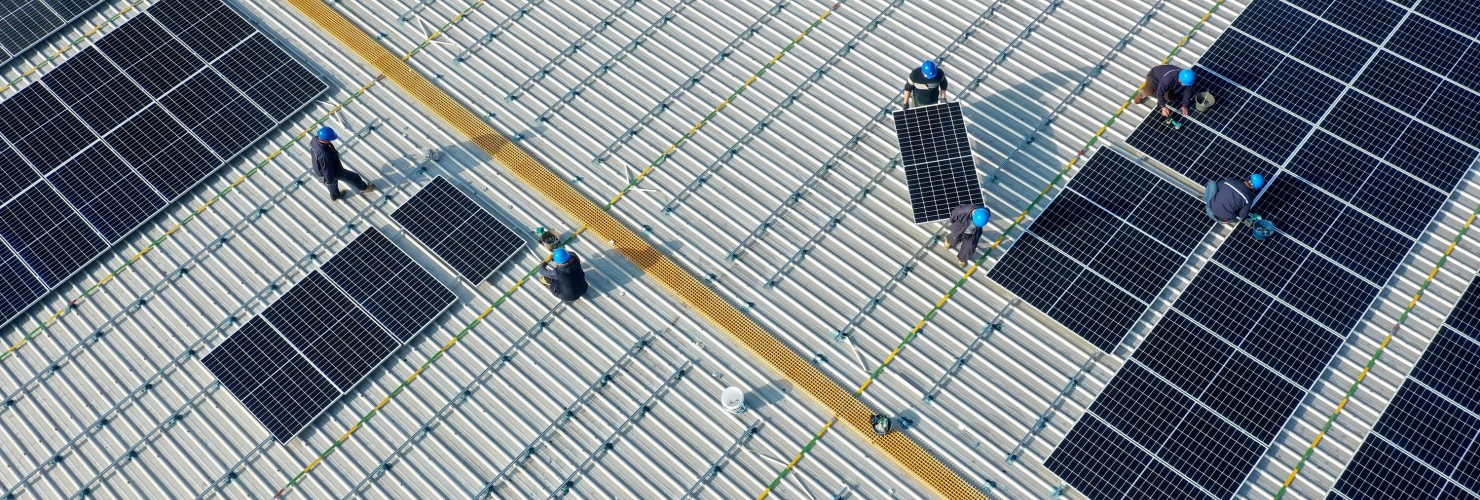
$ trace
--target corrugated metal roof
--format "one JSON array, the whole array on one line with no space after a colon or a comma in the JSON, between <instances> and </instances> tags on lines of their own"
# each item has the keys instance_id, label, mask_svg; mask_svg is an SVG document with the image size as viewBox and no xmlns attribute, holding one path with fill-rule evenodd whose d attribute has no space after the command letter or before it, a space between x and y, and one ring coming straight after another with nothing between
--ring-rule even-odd
<instances>
[{"instance_id":1,"label":"corrugated metal roof","mask_svg":"<svg viewBox=\"0 0 1480 500\"><path fill-rule=\"evenodd\" d=\"M86 491L109 497L268 496L287 483L539 260L534 251L518 257L487 285L462 284L390 222L388 212L436 174L447 175L519 228L566 226L556 211L394 88L374 85L330 120L355 136L341 148L351 165L383 183L384 204L357 197L332 205L304 179L306 147L294 145L0 363L0 387L15 403L0 410L6 447L0 450L0 484L13 492L48 498ZM896 151L884 110L894 106L903 72L934 54L952 77L951 95L964 103L995 215L1021 212L1120 104L1151 61L1160 60L1211 5L1205 2L1008 0L919 3L851 0L836 10L664 162L613 212L807 358L845 388L853 389L931 309L961 274L931 241L936 226L909 224L902 172L888 166ZM292 490L310 496L541 496L568 490L582 497L738 497L758 494L829 417L599 241L578 241L597 293L566 307L536 287L518 290ZM610 199L833 4L829 2L648 0L555 2L502 0L487 2L358 2L333 5L396 52L408 52L449 21L459 19L409 62L565 177L594 200ZM1041 465L1130 351L1094 356L1093 349L977 272L864 396L871 404L916 417L909 435L975 482L1007 498L1048 497L1063 483ZM204 352L235 330L227 318L249 319L300 278L367 225L386 231L457 292L459 303L292 443L276 444L188 353ZM282 2L232 3L335 85L328 97L153 222L3 333L12 344L376 75ZM1245 486L1248 497L1273 494L1476 203L1474 179L1468 177L1425 238ZM1328 490L1477 268L1473 245L1462 244L1298 480L1292 493L1311 498ZM921 497L929 494L854 436L832 432L812 450L778 491L785 497ZM1190 64L1233 19L1245 2L1229 1L1173 60ZM717 408L718 392L728 384L746 388L752 411L736 417ZM3 70L21 88L37 76L20 74L64 43L53 39L48 48ZM115 0L72 28L73 38L129 4ZM1116 144L1140 121L1134 108L1108 130L1104 144ZM1005 230L1007 218L997 217L988 234ZM641 337L653 344L628 356Z\"/></svg>"}]
</instances>

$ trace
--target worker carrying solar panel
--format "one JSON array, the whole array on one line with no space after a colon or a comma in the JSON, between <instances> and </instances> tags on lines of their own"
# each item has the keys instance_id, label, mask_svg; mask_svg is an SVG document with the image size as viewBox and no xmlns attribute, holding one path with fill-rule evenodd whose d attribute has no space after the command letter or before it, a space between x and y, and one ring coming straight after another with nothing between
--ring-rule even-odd
<instances>
[{"instance_id":1,"label":"worker carrying solar panel","mask_svg":"<svg viewBox=\"0 0 1480 500\"><path fill-rule=\"evenodd\" d=\"M1193 88L1196 78L1193 70L1179 68L1173 65L1159 65L1150 70L1140 88L1139 93L1133 102L1139 104L1149 97L1155 95L1157 99L1157 110L1165 117L1170 117L1169 101L1175 98L1178 102L1178 106L1182 115L1188 115L1194 94Z\"/></svg>"},{"instance_id":2,"label":"worker carrying solar panel","mask_svg":"<svg viewBox=\"0 0 1480 500\"><path fill-rule=\"evenodd\" d=\"M1261 174L1253 173L1244 179L1230 178L1221 181L1209 182L1205 185L1204 199L1206 204L1206 212L1213 220L1231 225L1249 218L1249 211L1256 193L1265 185L1265 179Z\"/></svg>"},{"instance_id":3,"label":"worker carrying solar panel","mask_svg":"<svg viewBox=\"0 0 1480 500\"><path fill-rule=\"evenodd\" d=\"M333 143L339 137L331 127L322 127L317 132L311 144L313 167L313 174L328 187L331 200L339 200L348 192L339 188L339 182L342 180L362 193L375 190L376 186L372 183L366 183L360 175L344 168L341 162L339 153Z\"/></svg>"},{"instance_id":4,"label":"worker carrying solar panel","mask_svg":"<svg viewBox=\"0 0 1480 500\"><path fill-rule=\"evenodd\" d=\"M945 245L947 250L957 248L957 266L963 268L973 257L984 228L988 221L990 216L989 210L980 204L966 204L952 210L950 214L950 226Z\"/></svg>"},{"instance_id":5,"label":"worker carrying solar panel","mask_svg":"<svg viewBox=\"0 0 1480 500\"><path fill-rule=\"evenodd\" d=\"M903 101L902 108L907 110L912 104L920 106L936 104L945 100L948 83L944 71L936 66L933 60L925 60L920 67L914 69L909 75L908 80L904 87Z\"/></svg>"},{"instance_id":6,"label":"worker carrying solar panel","mask_svg":"<svg viewBox=\"0 0 1480 500\"><path fill-rule=\"evenodd\" d=\"M543 264L540 271L540 281L555 295L562 300L568 302L576 300L585 294L588 288L588 284L578 256L564 248L558 248L553 251L551 262Z\"/></svg>"}]
</instances>

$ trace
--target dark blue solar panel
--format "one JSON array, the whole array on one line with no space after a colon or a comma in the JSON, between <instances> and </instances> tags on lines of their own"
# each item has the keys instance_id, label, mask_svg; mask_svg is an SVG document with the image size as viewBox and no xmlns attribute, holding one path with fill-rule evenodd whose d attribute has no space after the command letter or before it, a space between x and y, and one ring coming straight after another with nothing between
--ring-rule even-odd
<instances>
[{"instance_id":1,"label":"dark blue solar panel","mask_svg":"<svg viewBox=\"0 0 1480 500\"><path fill-rule=\"evenodd\" d=\"M1026 233L988 275L1103 350L1112 351L1186 260L1188 252L1201 240L1211 223L1196 205L1196 199L1112 150L1094 155L1067 187L1029 227Z\"/></svg>"},{"instance_id":2,"label":"dark blue solar panel","mask_svg":"<svg viewBox=\"0 0 1480 500\"><path fill-rule=\"evenodd\" d=\"M1316 22L1289 54L1340 80L1349 81L1377 48L1373 45L1347 33L1337 26L1322 22Z\"/></svg>"},{"instance_id":3,"label":"dark blue solar panel","mask_svg":"<svg viewBox=\"0 0 1480 500\"><path fill-rule=\"evenodd\" d=\"M110 130L152 102L151 97L123 74L97 50L84 50L54 70L46 74L43 80L44 86L64 102L94 131L101 134Z\"/></svg>"},{"instance_id":4,"label":"dark blue solar panel","mask_svg":"<svg viewBox=\"0 0 1480 500\"><path fill-rule=\"evenodd\" d=\"M263 312L262 316L329 378L342 391L348 391L377 366L401 344L378 325L344 293L318 271L310 274Z\"/></svg>"},{"instance_id":5,"label":"dark blue solar panel","mask_svg":"<svg viewBox=\"0 0 1480 500\"><path fill-rule=\"evenodd\" d=\"M251 320L202 358L202 362L217 378L269 431L280 442L287 442L341 395L340 391L306 359L297 352L262 317Z\"/></svg>"},{"instance_id":6,"label":"dark blue solar panel","mask_svg":"<svg viewBox=\"0 0 1480 500\"><path fill-rule=\"evenodd\" d=\"M168 31L147 17L136 17L95 45L154 97L163 96L205 66L205 62L171 36Z\"/></svg>"},{"instance_id":7,"label":"dark blue solar panel","mask_svg":"<svg viewBox=\"0 0 1480 500\"><path fill-rule=\"evenodd\" d=\"M1152 459L1146 452L1093 416L1086 416L1078 422L1045 462L1045 466L1090 498L1123 498L1127 490Z\"/></svg>"},{"instance_id":8,"label":"dark blue solar panel","mask_svg":"<svg viewBox=\"0 0 1480 500\"><path fill-rule=\"evenodd\" d=\"M1348 92L1341 100L1322 124L1323 128L1374 155L1383 156L1408 126L1411 121L1398 111L1387 106L1376 100L1356 92Z\"/></svg>"},{"instance_id":9,"label":"dark blue solar panel","mask_svg":"<svg viewBox=\"0 0 1480 500\"><path fill-rule=\"evenodd\" d=\"M1472 37L1480 37L1480 17L1475 16L1474 3L1468 0L1425 0L1417 5L1416 12L1432 18L1441 23L1455 29Z\"/></svg>"},{"instance_id":10,"label":"dark blue solar panel","mask_svg":"<svg viewBox=\"0 0 1480 500\"><path fill-rule=\"evenodd\" d=\"M1258 88L1259 94L1301 117L1313 122L1319 119L1336 99L1344 86L1339 82L1294 59L1284 59L1267 79ZM1300 82L1291 86L1290 82Z\"/></svg>"},{"instance_id":11,"label":"dark blue solar panel","mask_svg":"<svg viewBox=\"0 0 1480 500\"><path fill-rule=\"evenodd\" d=\"M1321 129L1313 134L1306 143L1288 163L1287 170L1339 198L1347 199L1352 197L1363 184L1380 161Z\"/></svg>"},{"instance_id":12,"label":"dark blue solar panel","mask_svg":"<svg viewBox=\"0 0 1480 500\"><path fill-rule=\"evenodd\" d=\"M149 15L178 37L199 56L206 61L214 60L241 41L256 32L254 28L224 3L214 2L175 1L162 3L148 10Z\"/></svg>"},{"instance_id":13,"label":"dark blue solar panel","mask_svg":"<svg viewBox=\"0 0 1480 500\"><path fill-rule=\"evenodd\" d=\"M54 287L69 277L75 269L92 258L107 245L66 203L49 185L41 182L0 208L0 235L47 284Z\"/></svg>"},{"instance_id":14,"label":"dark blue solar panel","mask_svg":"<svg viewBox=\"0 0 1480 500\"><path fill-rule=\"evenodd\" d=\"M1403 9L1384 0L1342 0L1338 8L1331 8L1322 13L1323 18L1358 35L1373 43L1381 43L1403 18L1405 13Z\"/></svg>"},{"instance_id":15,"label":"dark blue solar panel","mask_svg":"<svg viewBox=\"0 0 1480 500\"><path fill-rule=\"evenodd\" d=\"M1228 103L1223 109L1237 110L1250 97L1242 88L1257 88L1270 74L1284 57L1274 48L1268 46L1249 36L1237 31L1229 31L1218 38L1198 62L1198 66L1212 70L1213 74L1197 71L1199 78L1207 79L1202 85L1217 95L1220 103Z\"/></svg>"},{"instance_id":16,"label":"dark blue solar panel","mask_svg":"<svg viewBox=\"0 0 1480 500\"><path fill-rule=\"evenodd\" d=\"M1196 118L1184 120L1182 129L1174 131L1170 127L1163 125L1159 113L1152 112L1127 139L1127 144L1156 159L1164 165L1189 177L1196 181L1202 181L1218 175L1226 175L1208 167L1198 160L1204 151L1226 140L1216 137L1213 132L1197 122ZM1221 109L1217 113L1224 113L1229 111Z\"/></svg>"},{"instance_id":17,"label":"dark blue solar panel","mask_svg":"<svg viewBox=\"0 0 1480 500\"><path fill-rule=\"evenodd\" d=\"M1240 109L1235 119L1225 128L1225 134L1231 139L1247 146L1265 159L1282 165L1311 128L1310 124L1290 113L1262 100L1252 100Z\"/></svg>"},{"instance_id":18,"label":"dark blue solar panel","mask_svg":"<svg viewBox=\"0 0 1480 500\"><path fill-rule=\"evenodd\" d=\"M1480 111L1480 94L1446 81L1438 86L1433 97L1418 115L1418 118L1446 132L1471 145L1480 145L1480 126L1474 118Z\"/></svg>"},{"instance_id":19,"label":"dark blue solar panel","mask_svg":"<svg viewBox=\"0 0 1480 500\"><path fill-rule=\"evenodd\" d=\"M1240 483L1262 454L1266 446L1245 434L1212 412L1198 406L1193 406L1158 455L1162 457L1172 466L1220 498L1231 498Z\"/></svg>"},{"instance_id":20,"label":"dark blue solar panel","mask_svg":"<svg viewBox=\"0 0 1480 500\"><path fill-rule=\"evenodd\" d=\"M1463 54L1471 43L1464 36L1421 16L1409 16L1385 46L1386 49L1428 68L1438 74L1444 74L1455 64L1457 55Z\"/></svg>"},{"instance_id":21,"label":"dark blue solar panel","mask_svg":"<svg viewBox=\"0 0 1480 500\"><path fill-rule=\"evenodd\" d=\"M0 65L8 64L14 58L18 58L78 18L82 14L90 11L102 2L98 0L10 0L5 2L0 2Z\"/></svg>"},{"instance_id":22,"label":"dark blue solar panel","mask_svg":"<svg viewBox=\"0 0 1480 500\"><path fill-rule=\"evenodd\" d=\"M116 242L163 206L166 202L149 184L101 142L77 156L48 176L48 180L109 242Z\"/></svg>"},{"instance_id":23,"label":"dark blue solar panel","mask_svg":"<svg viewBox=\"0 0 1480 500\"><path fill-rule=\"evenodd\" d=\"M1425 184L1421 181L1395 168L1380 165L1372 173L1358 194L1352 200L1353 204L1412 238L1420 236L1432 218L1447 198L1447 194ZM1405 253L1408 245L1404 244L1399 254Z\"/></svg>"},{"instance_id":24,"label":"dark blue solar panel","mask_svg":"<svg viewBox=\"0 0 1480 500\"><path fill-rule=\"evenodd\" d=\"M1412 379L1419 381L1462 406L1473 410L1480 409L1480 343L1451 329L1443 328L1421 358L1410 375Z\"/></svg>"},{"instance_id":25,"label":"dark blue solar panel","mask_svg":"<svg viewBox=\"0 0 1480 500\"><path fill-rule=\"evenodd\" d=\"M1132 375L1131 366L1146 366L1177 387L1191 394L1200 394L1216 375L1228 357L1234 353L1231 346L1179 314L1173 313L1165 316L1137 349L1135 356L1136 363L1129 364L1111 380L1110 387L1116 386L1121 378ZM1106 401L1106 395L1113 395L1107 391L1096 399L1095 405L1116 405L1115 401ZM1157 418L1180 419L1182 411L1175 414L1161 415ZM1168 425L1164 432L1169 433L1172 427Z\"/></svg>"},{"instance_id":26,"label":"dark blue solar panel","mask_svg":"<svg viewBox=\"0 0 1480 500\"><path fill-rule=\"evenodd\" d=\"M322 267L321 271L401 341L407 342L456 301L456 297L450 290L376 229L372 228L353 241Z\"/></svg>"},{"instance_id":27,"label":"dark blue solar panel","mask_svg":"<svg viewBox=\"0 0 1480 500\"><path fill-rule=\"evenodd\" d=\"M1184 499L1198 498L1206 496L1205 490L1199 488L1174 470L1156 461L1150 461L1132 488L1126 493L1126 498L1151 498Z\"/></svg>"},{"instance_id":28,"label":"dark blue solar panel","mask_svg":"<svg viewBox=\"0 0 1480 500\"><path fill-rule=\"evenodd\" d=\"M1444 477L1383 439L1369 437L1358 450L1356 455L1343 472L1334 489L1352 498L1436 498L1447 482Z\"/></svg>"},{"instance_id":29,"label":"dark blue solar panel","mask_svg":"<svg viewBox=\"0 0 1480 500\"><path fill-rule=\"evenodd\" d=\"M1367 216L1347 208L1334 223L1339 230L1330 230L1316 247L1317 251L1329 256L1339 264L1355 272L1373 283L1384 284L1413 244L1413 240ZM1438 205L1427 208L1432 212Z\"/></svg>"},{"instance_id":30,"label":"dark blue solar panel","mask_svg":"<svg viewBox=\"0 0 1480 500\"><path fill-rule=\"evenodd\" d=\"M1052 305L1083 269L1040 238L1030 233L1021 236L1014 242L1002 259L989 270L988 275L1027 302L1045 308Z\"/></svg>"},{"instance_id":31,"label":"dark blue solar panel","mask_svg":"<svg viewBox=\"0 0 1480 500\"><path fill-rule=\"evenodd\" d=\"M1241 428L1252 434L1262 443L1272 441L1288 416L1302 400L1306 388L1291 384L1269 369L1259 364L1252 358L1243 354L1233 354L1228 357L1226 362L1199 398L1215 411L1231 420Z\"/></svg>"},{"instance_id":32,"label":"dark blue solar panel","mask_svg":"<svg viewBox=\"0 0 1480 500\"><path fill-rule=\"evenodd\" d=\"M391 216L419 241L431 249L461 276L474 281L481 281L490 277L495 270L526 246L523 238L443 177L437 177L398 209Z\"/></svg>"},{"instance_id":33,"label":"dark blue solar panel","mask_svg":"<svg viewBox=\"0 0 1480 500\"><path fill-rule=\"evenodd\" d=\"M1441 190L1452 190L1458 181L1473 164L1476 157L1476 150L1459 142L1420 122L1415 122L1406 129L1385 157L1390 163L1411 173Z\"/></svg>"},{"instance_id":34,"label":"dark blue solar panel","mask_svg":"<svg viewBox=\"0 0 1480 500\"><path fill-rule=\"evenodd\" d=\"M1391 53L1384 51L1378 53L1369 66L1354 83L1354 87L1376 97L1384 103L1410 114L1417 114L1442 80L1441 76L1402 60Z\"/></svg>"},{"instance_id":35,"label":"dark blue solar panel","mask_svg":"<svg viewBox=\"0 0 1480 500\"><path fill-rule=\"evenodd\" d=\"M1375 426L1375 431L1394 445L1407 451L1420 460L1442 471L1451 470L1467 452L1474 438L1480 431L1480 419L1461 408L1445 400L1438 394L1419 384L1404 383Z\"/></svg>"},{"instance_id":36,"label":"dark blue solar panel","mask_svg":"<svg viewBox=\"0 0 1480 500\"><path fill-rule=\"evenodd\" d=\"M1296 44L1317 21L1314 17L1281 1L1256 1L1250 3L1235 20L1232 27L1283 51L1290 51ZM1320 9L1309 9L1319 15Z\"/></svg>"},{"instance_id":37,"label":"dark blue solar panel","mask_svg":"<svg viewBox=\"0 0 1480 500\"><path fill-rule=\"evenodd\" d=\"M1128 363L1090 407L1090 412L1115 428L1121 430L1128 438L1146 448L1153 450L1158 449L1170 435L1185 414L1195 402L1175 388L1156 379L1156 374L1136 363Z\"/></svg>"},{"instance_id":38,"label":"dark blue solar panel","mask_svg":"<svg viewBox=\"0 0 1480 500\"><path fill-rule=\"evenodd\" d=\"M898 111L893 114L915 224L947 219L951 210L966 204L982 204L983 196L959 102L948 102Z\"/></svg>"},{"instance_id":39,"label":"dark blue solar panel","mask_svg":"<svg viewBox=\"0 0 1480 500\"><path fill-rule=\"evenodd\" d=\"M1263 315L1253 322L1251 330L1237 344L1246 352L1285 376L1300 387L1310 387L1324 370L1328 360L1342 343L1343 338L1284 305L1277 302L1271 302Z\"/></svg>"}]
</instances>

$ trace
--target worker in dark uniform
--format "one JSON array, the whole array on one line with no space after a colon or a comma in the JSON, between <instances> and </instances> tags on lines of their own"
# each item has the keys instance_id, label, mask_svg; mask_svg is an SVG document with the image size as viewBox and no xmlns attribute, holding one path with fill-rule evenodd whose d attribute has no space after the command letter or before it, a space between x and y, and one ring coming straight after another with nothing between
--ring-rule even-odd
<instances>
[{"instance_id":1,"label":"worker in dark uniform","mask_svg":"<svg viewBox=\"0 0 1480 500\"><path fill-rule=\"evenodd\" d=\"M331 200L338 200L348 192L339 188L339 182L342 180L362 193L375 190L376 186L370 183L366 183L361 176L356 173L343 168L339 154L335 148L332 141L337 140L337 135L331 127L323 127L317 131L315 140L311 141L311 146L313 165L313 175L328 186Z\"/></svg>"},{"instance_id":2,"label":"worker in dark uniform","mask_svg":"<svg viewBox=\"0 0 1480 500\"><path fill-rule=\"evenodd\" d=\"M558 248L553 251L552 259L553 267L547 263L542 265L540 273L540 280L560 299L567 302L573 301L581 297L588 290L588 284L578 256L564 248Z\"/></svg>"},{"instance_id":3,"label":"worker in dark uniform","mask_svg":"<svg viewBox=\"0 0 1480 500\"><path fill-rule=\"evenodd\" d=\"M943 70L939 69L932 60L927 60L909 74L908 81L904 87L903 102L902 109L907 109L912 105L931 105L945 100L948 82Z\"/></svg>"},{"instance_id":4,"label":"worker in dark uniform","mask_svg":"<svg viewBox=\"0 0 1480 500\"><path fill-rule=\"evenodd\" d=\"M1134 100L1134 104L1140 104L1150 96L1155 95L1157 99L1157 108L1164 117L1170 117L1169 100L1174 97L1178 99L1179 108L1182 115L1188 115L1193 99L1193 86L1195 82L1195 73L1190 69L1182 69L1172 65L1159 65L1151 69L1139 90L1139 94Z\"/></svg>"},{"instance_id":5,"label":"worker in dark uniform","mask_svg":"<svg viewBox=\"0 0 1480 500\"><path fill-rule=\"evenodd\" d=\"M1249 212L1255 193L1265 185L1265 181L1262 175L1255 173L1244 179L1230 178L1220 181L1206 183L1205 191L1206 212L1213 220L1231 225L1244 220L1249 217Z\"/></svg>"},{"instance_id":6,"label":"worker in dark uniform","mask_svg":"<svg viewBox=\"0 0 1480 500\"><path fill-rule=\"evenodd\" d=\"M946 249L957 248L958 267L965 267L968 261L973 257L984 227L988 222L990 215L989 211L984 206L976 204L968 204L955 208L950 214L950 228L946 242Z\"/></svg>"}]
</instances>

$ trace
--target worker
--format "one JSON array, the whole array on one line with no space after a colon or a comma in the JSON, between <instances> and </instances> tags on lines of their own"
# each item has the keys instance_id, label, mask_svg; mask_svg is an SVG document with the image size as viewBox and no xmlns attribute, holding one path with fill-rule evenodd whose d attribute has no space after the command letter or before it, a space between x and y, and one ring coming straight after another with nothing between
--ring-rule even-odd
<instances>
[{"instance_id":1,"label":"worker","mask_svg":"<svg viewBox=\"0 0 1480 500\"><path fill-rule=\"evenodd\" d=\"M1196 78L1193 69L1182 69L1172 65L1159 65L1150 70L1139 90L1139 95L1133 100L1134 104L1141 104L1144 100L1153 95L1157 96L1157 109L1163 117L1170 117L1169 101L1174 95L1178 98L1179 108L1182 115L1188 115L1193 99L1193 88Z\"/></svg>"},{"instance_id":2,"label":"worker","mask_svg":"<svg viewBox=\"0 0 1480 500\"><path fill-rule=\"evenodd\" d=\"M945 100L948 82L943 70L937 67L933 60L925 60L920 67L916 68L909 74L908 81L904 87L903 100L903 109L907 109L912 105L931 105Z\"/></svg>"},{"instance_id":3,"label":"worker","mask_svg":"<svg viewBox=\"0 0 1480 500\"><path fill-rule=\"evenodd\" d=\"M1265 178L1260 174L1254 173L1244 179L1232 178L1206 184L1204 197L1206 205L1206 212L1214 221L1232 225L1248 218L1254 194L1265 185Z\"/></svg>"},{"instance_id":4,"label":"worker","mask_svg":"<svg viewBox=\"0 0 1480 500\"><path fill-rule=\"evenodd\" d=\"M328 186L331 200L340 200L347 192L339 188L339 182L342 180L362 193L375 190L376 186L372 183L366 183L361 176L354 172L344 169L340 160L340 156L333 143L338 137L333 129L326 126L318 130L311 144L313 167L313 174L322 182Z\"/></svg>"},{"instance_id":5,"label":"worker","mask_svg":"<svg viewBox=\"0 0 1480 500\"><path fill-rule=\"evenodd\" d=\"M553 267L548 263L542 264L540 274L541 282L547 286L557 297L566 302L574 301L584 295L588 288L588 284L578 256L564 248L558 248L553 251L551 260Z\"/></svg>"},{"instance_id":6,"label":"worker","mask_svg":"<svg viewBox=\"0 0 1480 500\"><path fill-rule=\"evenodd\" d=\"M946 242L946 248L959 247L957 254L958 260L957 267L964 267L974 254L984 227L988 222L990 215L989 210L978 204L968 204L955 208L950 214L950 229Z\"/></svg>"}]
</instances>

